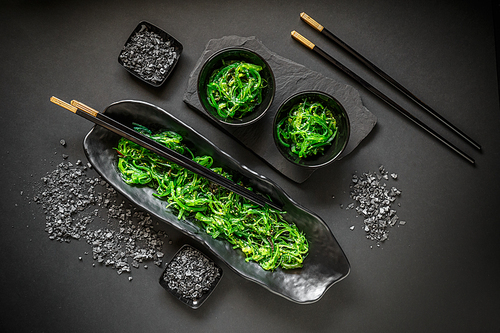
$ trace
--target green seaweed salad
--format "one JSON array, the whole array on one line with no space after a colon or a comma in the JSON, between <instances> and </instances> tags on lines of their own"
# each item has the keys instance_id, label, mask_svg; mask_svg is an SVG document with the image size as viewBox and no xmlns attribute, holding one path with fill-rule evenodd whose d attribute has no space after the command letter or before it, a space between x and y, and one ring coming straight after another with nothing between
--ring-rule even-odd
<instances>
[{"instance_id":1,"label":"green seaweed salad","mask_svg":"<svg viewBox=\"0 0 500 333\"><path fill-rule=\"evenodd\" d=\"M240 61L232 61L224 64L224 67L213 72L209 79L207 87L207 94L210 105L216 109L219 116L224 119L241 118L254 110L255 106L259 105L262 101L262 90L266 84L259 73L263 67L253 64Z\"/></svg>"},{"instance_id":2,"label":"green seaweed salad","mask_svg":"<svg viewBox=\"0 0 500 333\"><path fill-rule=\"evenodd\" d=\"M301 158L308 158L324 152L325 148L331 145L337 133L338 128L336 120L333 115L332 111L326 107L321 102L315 101L310 101L306 98L299 103L294 105L290 110L287 116L282 119L277 125L276 132L279 141L283 146L287 147L292 154Z\"/></svg>"},{"instance_id":3,"label":"green seaweed salad","mask_svg":"<svg viewBox=\"0 0 500 333\"><path fill-rule=\"evenodd\" d=\"M116 149L119 155L118 168L124 181L128 184L148 186L156 190L153 195L166 201L168 206L177 210L179 219L194 217L200 226L214 238L224 238L236 249L241 249L245 256L246 261L255 261L265 270L273 270L279 267L286 269L301 268L308 251L308 242L304 235L295 225L284 220L283 213L268 207L261 207L234 193L210 182L206 179L173 163L122 137ZM221 168L213 166L213 158L207 155L197 156L182 143L183 137L174 131L165 131L153 134L148 128L135 124L135 130L176 151L189 156L198 163L232 180L233 176Z\"/></svg>"}]
</instances>

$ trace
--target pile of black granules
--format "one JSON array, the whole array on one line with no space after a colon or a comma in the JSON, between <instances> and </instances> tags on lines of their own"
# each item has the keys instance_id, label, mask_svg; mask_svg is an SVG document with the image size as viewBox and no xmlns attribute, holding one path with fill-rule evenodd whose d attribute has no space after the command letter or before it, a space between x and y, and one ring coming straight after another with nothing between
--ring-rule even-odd
<instances>
[{"instance_id":1,"label":"pile of black granules","mask_svg":"<svg viewBox=\"0 0 500 333\"><path fill-rule=\"evenodd\" d=\"M163 40L161 36L152 31L139 31L133 35L128 43L124 47L119 57L125 67L131 70L143 79L154 84L158 84L164 80L170 68L175 62L177 55L174 48L169 40Z\"/></svg>"},{"instance_id":2,"label":"pile of black granules","mask_svg":"<svg viewBox=\"0 0 500 333\"><path fill-rule=\"evenodd\" d=\"M184 246L177 254L167 265L163 275L163 279L171 290L183 297L187 299L195 300L200 298L214 287L221 275L220 269L210 260L203 254L197 250L189 246Z\"/></svg>"},{"instance_id":3,"label":"pile of black granules","mask_svg":"<svg viewBox=\"0 0 500 333\"><path fill-rule=\"evenodd\" d=\"M350 196L357 202L348 205L346 209L355 209L357 213L364 217L364 230L368 239L379 242L385 241L388 237L389 229L397 224L404 225L406 222L399 219L397 212L393 205L402 192L395 187L386 185L386 182L397 180L397 174L393 173L389 174L385 169L384 166L380 166L378 172L363 173L360 177L355 174L352 176L351 191Z\"/></svg>"},{"instance_id":4,"label":"pile of black granules","mask_svg":"<svg viewBox=\"0 0 500 333\"><path fill-rule=\"evenodd\" d=\"M120 200L116 191L105 181L98 176L90 176L90 164L84 165L80 160L73 164L69 160L59 164L57 168L42 178L41 184L36 186L33 201L42 206L45 216L45 230L51 240L68 243L72 240L85 240L92 248L93 265L97 263L116 269L118 274L131 271L131 267L139 268L142 262L152 261L159 267L162 263L162 259L164 255L162 251L165 240L168 235L163 231L156 231L151 216Z\"/></svg>"}]
</instances>

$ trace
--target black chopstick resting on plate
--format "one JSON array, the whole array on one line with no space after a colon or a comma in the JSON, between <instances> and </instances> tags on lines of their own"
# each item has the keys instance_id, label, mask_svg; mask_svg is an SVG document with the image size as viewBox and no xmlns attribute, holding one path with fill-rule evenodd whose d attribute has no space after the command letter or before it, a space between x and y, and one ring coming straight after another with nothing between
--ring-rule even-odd
<instances>
[{"instance_id":1,"label":"black chopstick resting on plate","mask_svg":"<svg viewBox=\"0 0 500 333\"><path fill-rule=\"evenodd\" d=\"M384 101L430 134L443 143L472 164L476 164L474 160L447 140L424 123L388 97L352 71L332 57L294 30L291 34L294 39L298 41L306 47L314 51L320 55L341 70L350 76L368 90Z\"/></svg>"},{"instance_id":2,"label":"black chopstick resting on plate","mask_svg":"<svg viewBox=\"0 0 500 333\"><path fill-rule=\"evenodd\" d=\"M188 170L198 174L215 183L261 206L267 205L275 209L282 211L283 208L279 205L264 197L243 187L207 168L197 163L185 156L160 144L146 136L141 134L113 119L77 101L73 101L69 104L55 97L49 99L54 103L123 137L181 166Z\"/></svg>"},{"instance_id":3,"label":"black chopstick resting on plate","mask_svg":"<svg viewBox=\"0 0 500 333\"><path fill-rule=\"evenodd\" d=\"M437 119L443 124L453 131L475 148L481 151L481 146L462 131L447 120L437 112L417 97L407 89L363 56L340 39L319 23L303 12L300 15L301 19L307 23L312 27L330 39L349 53L382 78L391 84L410 99Z\"/></svg>"}]
</instances>

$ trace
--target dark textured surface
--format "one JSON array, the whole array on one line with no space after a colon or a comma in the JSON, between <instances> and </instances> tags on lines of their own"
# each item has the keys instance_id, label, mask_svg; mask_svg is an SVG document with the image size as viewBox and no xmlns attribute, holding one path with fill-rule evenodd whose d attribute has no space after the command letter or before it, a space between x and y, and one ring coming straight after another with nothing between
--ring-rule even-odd
<instances>
[{"instance_id":1,"label":"dark textured surface","mask_svg":"<svg viewBox=\"0 0 500 333\"><path fill-rule=\"evenodd\" d=\"M199 112L207 115L198 98L197 85L198 76L202 66L213 54L223 49L231 47L241 47L250 49L263 57L272 69L275 77L276 85L276 93L272 104L265 116L256 123L243 128L236 128L214 122L218 126L230 134L244 145L255 153L277 170L289 178L299 183L305 181L315 170L303 168L287 161L279 152L274 143L272 126L274 117L279 107L285 100L299 92L315 90L327 93L338 99L347 111L351 125L351 133L347 147L338 159L340 159L353 151L370 132L376 124L376 117L363 106L360 96L357 90L350 86L332 79L277 54L268 49L264 44L255 37L226 36L222 38L210 40L190 75L183 101Z\"/></svg>"},{"instance_id":2,"label":"dark textured surface","mask_svg":"<svg viewBox=\"0 0 500 333\"><path fill-rule=\"evenodd\" d=\"M0 116L1 128L0 250L2 261L0 272L1 332L274 332L382 333L500 332L500 289L498 193L500 186L500 116L493 14L500 10L489 1L450 0L369 0L207 1L167 0L3 1L0 5ZM331 287L318 302L306 305L293 303L236 274L216 256L212 257L224 271L224 277L207 301L197 310L188 309L158 284L162 269L149 262L148 269L132 269L133 278L97 264L84 252L93 250L85 242L73 241L69 244L48 240L42 208L32 202L34 184L64 160L88 163L81 143L93 124L48 102L52 94L66 101L76 99L101 111L115 101L127 99L143 100L159 106L196 130L243 164L276 182L295 201L320 216L331 229L352 266L348 277ZM300 185L289 180L182 102L189 77L209 40L230 36L254 36L275 53L335 80L353 86L360 94L364 106L377 117L377 125L355 150L339 161L316 171ZM394 186L401 190L397 215L408 223L391 229L388 239L380 247L365 238L362 218L352 209L347 210L352 174L377 171L382 163L388 172L399 174ZM131 76L116 60L131 31L144 19L174 35L185 47L178 64L163 86L157 89ZM478 152L450 133L299 19L302 11L315 18L482 145L484 152ZM475 168L384 104L367 90L289 37L292 30L299 32L422 119L477 160ZM165 262L186 242L209 254L209 249L165 223L160 225L170 235L164 247Z\"/></svg>"},{"instance_id":3,"label":"dark textured surface","mask_svg":"<svg viewBox=\"0 0 500 333\"><path fill-rule=\"evenodd\" d=\"M113 104L104 110L106 115L128 126L134 123L138 123L149 128L156 128L175 131L183 136L185 142L195 150L195 155L209 155L213 157L216 164L237 175L242 175L252 187L270 196L275 202L283 204L284 209L287 213L287 220L296 224L299 229L305 233L310 247L310 252L302 269L296 270L288 270L265 271L255 262L245 262L242 252L233 249L231 244L223 240L215 239L196 224L194 220L177 220L175 210L165 208L165 202L153 196L152 188L131 186L123 182L117 168L118 155L114 149L118 144L119 136L99 126L95 127L86 137L84 142L85 152L96 170L119 192L137 205L201 243L215 254L236 272L244 277L261 285L272 292L298 303L310 303L318 301L329 288L348 274L349 264L342 250L326 224L321 218L297 204L272 181L249 170L221 151L205 138L201 136L194 130L174 118L163 110L145 102L124 101Z\"/></svg>"}]
</instances>

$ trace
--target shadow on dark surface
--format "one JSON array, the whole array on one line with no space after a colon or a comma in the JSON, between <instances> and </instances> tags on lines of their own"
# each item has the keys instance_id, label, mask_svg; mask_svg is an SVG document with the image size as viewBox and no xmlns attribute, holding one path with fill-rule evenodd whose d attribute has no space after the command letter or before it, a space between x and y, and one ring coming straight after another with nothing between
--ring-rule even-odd
<instances>
[{"instance_id":1,"label":"shadow on dark surface","mask_svg":"<svg viewBox=\"0 0 500 333\"><path fill-rule=\"evenodd\" d=\"M500 0L493 0L492 3L492 10L493 14L495 43L496 55L497 73L497 77L499 84L498 86L500 87L500 71L499 72L500 64ZM499 89L499 96L500 94L500 88Z\"/></svg>"}]
</instances>

